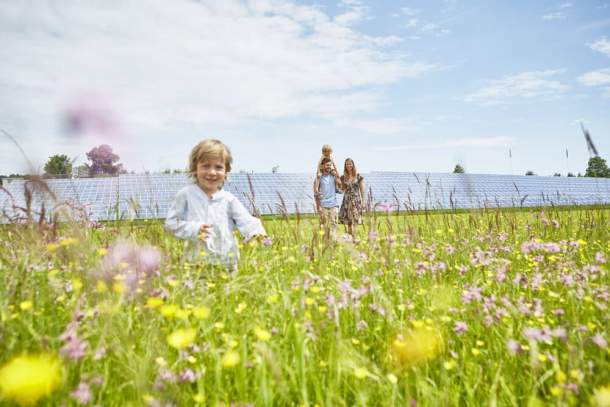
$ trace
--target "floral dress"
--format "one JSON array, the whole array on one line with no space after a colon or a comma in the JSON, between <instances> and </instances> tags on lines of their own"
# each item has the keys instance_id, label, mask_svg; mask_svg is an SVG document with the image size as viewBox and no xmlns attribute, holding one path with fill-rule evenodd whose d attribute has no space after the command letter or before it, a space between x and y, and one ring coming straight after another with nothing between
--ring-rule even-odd
<instances>
[{"instance_id":1,"label":"floral dress","mask_svg":"<svg viewBox=\"0 0 610 407\"><path fill-rule=\"evenodd\" d=\"M344 176L341 177L341 181L343 186L344 192L343 200L340 208L338 217L341 224L351 225L354 224L362 224L363 205L360 194L360 187L363 177L357 174L357 177L348 182Z\"/></svg>"}]
</instances>

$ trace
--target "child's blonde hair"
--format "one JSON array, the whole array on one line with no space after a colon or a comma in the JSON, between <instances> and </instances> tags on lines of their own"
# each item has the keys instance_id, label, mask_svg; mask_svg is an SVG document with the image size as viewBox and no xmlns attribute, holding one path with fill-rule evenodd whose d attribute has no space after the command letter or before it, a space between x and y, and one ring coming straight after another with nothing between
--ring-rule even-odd
<instances>
[{"instance_id":1,"label":"child's blonde hair","mask_svg":"<svg viewBox=\"0 0 610 407\"><path fill-rule=\"evenodd\" d=\"M332 147L328 144L324 144L322 147L322 154L326 153L324 152L327 151L328 151L332 153Z\"/></svg>"},{"instance_id":2,"label":"child's blonde hair","mask_svg":"<svg viewBox=\"0 0 610 407\"><path fill-rule=\"evenodd\" d=\"M224 161L226 174L227 173L231 172L232 156L230 149L222 142L216 139L206 139L194 146L189 157L189 172L193 177L196 172L198 163L203 162L210 156L218 157Z\"/></svg>"}]
</instances>

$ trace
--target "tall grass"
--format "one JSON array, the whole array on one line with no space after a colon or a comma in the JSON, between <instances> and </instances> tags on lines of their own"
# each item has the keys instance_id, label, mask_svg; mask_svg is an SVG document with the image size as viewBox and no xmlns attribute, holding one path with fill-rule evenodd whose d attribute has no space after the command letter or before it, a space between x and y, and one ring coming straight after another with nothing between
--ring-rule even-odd
<instances>
[{"instance_id":1,"label":"tall grass","mask_svg":"<svg viewBox=\"0 0 610 407\"><path fill-rule=\"evenodd\" d=\"M610 209L551 209L539 210L487 210L457 213L408 212L368 215L355 243L342 236L335 245L325 246L315 217L265 219L265 225L273 244L243 243L238 275L231 275L222 269L183 260L183 243L164 231L160 222L112 222L93 228L80 223L64 223L51 228L35 224L3 226L0 230L0 366L23 352L60 354L66 371L61 386L45 401L52 405L79 404L76 388L84 383L90 389L92 405L248 405L526 405L530 403L581 405L590 403L594 394L610 382L608 339ZM176 348L167 337L181 329L195 329L195 338ZM146 245L155 247L163 257L144 271ZM128 285L131 274L138 272L135 288Z\"/></svg>"}]
</instances>

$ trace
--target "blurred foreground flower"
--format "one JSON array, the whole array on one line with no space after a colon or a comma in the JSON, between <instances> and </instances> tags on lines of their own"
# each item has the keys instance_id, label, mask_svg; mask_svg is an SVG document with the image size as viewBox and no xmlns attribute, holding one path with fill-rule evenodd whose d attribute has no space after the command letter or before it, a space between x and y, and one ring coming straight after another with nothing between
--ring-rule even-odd
<instances>
[{"instance_id":1,"label":"blurred foreground flower","mask_svg":"<svg viewBox=\"0 0 610 407\"><path fill-rule=\"evenodd\" d=\"M196 337L196 330L191 328L187 329L179 329L170 334L167 338L167 341L169 345L177 349L182 349L193 343Z\"/></svg>"},{"instance_id":2,"label":"blurred foreground flower","mask_svg":"<svg viewBox=\"0 0 610 407\"><path fill-rule=\"evenodd\" d=\"M24 355L16 357L0 368L0 392L4 399L11 400L22 406L35 404L41 399L50 395L60 384L62 380L62 367L61 362L57 357L47 354L39 355Z\"/></svg>"},{"instance_id":3,"label":"blurred foreground flower","mask_svg":"<svg viewBox=\"0 0 610 407\"><path fill-rule=\"evenodd\" d=\"M408 331L394 339L390 347L390 354L391 360L403 367L408 368L435 358L439 354L442 349L443 345L442 337L440 331L434 327L420 327L413 330Z\"/></svg>"},{"instance_id":4,"label":"blurred foreground flower","mask_svg":"<svg viewBox=\"0 0 610 407\"><path fill-rule=\"evenodd\" d=\"M226 368L232 368L236 366L240 361L240 354L235 351L229 351L222 357L221 362L223 367Z\"/></svg>"},{"instance_id":5,"label":"blurred foreground flower","mask_svg":"<svg viewBox=\"0 0 610 407\"><path fill-rule=\"evenodd\" d=\"M596 389L592 397L591 402L592 406L603 407L610 407L610 383L609 385Z\"/></svg>"},{"instance_id":6,"label":"blurred foreground flower","mask_svg":"<svg viewBox=\"0 0 610 407\"><path fill-rule=\"evenodd\" d=\"M133 294L137 288L142 288L141 284L150 280L151 277L160 275L159 270L161 255L157 248L150 246L139 246L132 242L120 238L109 250L102 262L102 277L110 281L115 280L120 276L121 281L129 293Z\"/></svg>"}]
</instances>

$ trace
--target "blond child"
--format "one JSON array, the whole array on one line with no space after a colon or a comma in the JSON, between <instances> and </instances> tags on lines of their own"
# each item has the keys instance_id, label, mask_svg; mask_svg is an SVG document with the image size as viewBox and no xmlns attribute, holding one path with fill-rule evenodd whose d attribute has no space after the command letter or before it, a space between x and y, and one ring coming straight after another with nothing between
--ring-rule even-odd
<instances>
[{"instance_id":1,"label":"blond child","mask_svg":"<svg viewBox=\"0 0 610 407\"><path fill-rule=\"evenodd\" d=\"M232 156L228 147L219 140L208 139L200 142L192 149L189 159L189 172L194 182L178 192L165 220L165 228L179 238L191 241L189 257L193 259L201 255L208 263L222 265L231 270L236 270L239 253L237 241L233 233L234 225L247 240L266 234L260 219L253 217L232 193L221 190L231 169Z\"/></svg>"}]
</instances>

